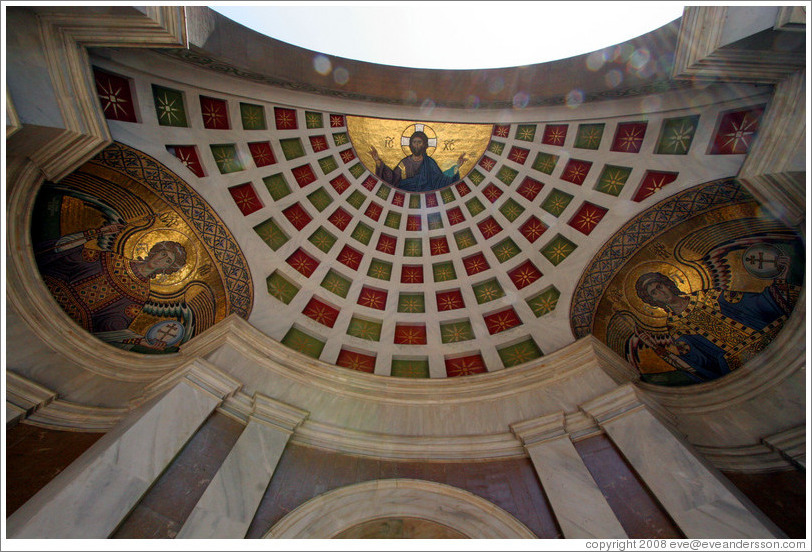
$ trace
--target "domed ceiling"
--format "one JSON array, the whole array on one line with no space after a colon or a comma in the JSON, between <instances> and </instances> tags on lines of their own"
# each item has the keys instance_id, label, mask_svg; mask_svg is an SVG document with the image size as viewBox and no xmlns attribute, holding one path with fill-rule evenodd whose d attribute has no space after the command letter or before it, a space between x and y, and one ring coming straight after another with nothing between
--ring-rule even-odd
<instances>
[{"instance_id":1,"label":"domed ceiling","mask_svg":"<svg viewBox=\"0 0 812 552\"><path fill-rule=\"evenodd\" d=\"M127 291L143 295L116 310L129 312L121 333L104 340L141 352L170 352L230 314L245 317L253 326L296 351L327 363L384 376L443 378L501 370L535 360L592 332L629 360L648 381L677 386L720 377L769 340L793 306L803 264L803 248L788 229L768 220L734 179L757 132L770 92L762 87L715 85L700 89L681 87L587 103L579 90L546 107L531 97L509 109L443 111L383 110L369 104L294 92L190 64L160 53L99 50L90 55L100 103L116 143L50 191L53 202L41 201L39 214L61 212L62 225L45 234L36 223L35 243L93 229L78 238L103 251L105 239L128 262L148 263L155 242L177 241L186 247L179 276L157 269ZM749 295L770 296L779 309L758 330L746 330L746 346L729 337L704 335L711 348L681 340L666 308L641 299L634 287L641 274L660 272L678 286L677 296L704 304L696 295L723 288ZM422 166L435 162L439 171L417 184L399 164L415 131L424 131L429 142ZM634 51L623 54L630 74L662 60L634 58ZM603 78L609 90L624 74ZM87 325L94 334L121 330ZM757 261L772 270L747 269Z\"/></svg>"}]
</instances>

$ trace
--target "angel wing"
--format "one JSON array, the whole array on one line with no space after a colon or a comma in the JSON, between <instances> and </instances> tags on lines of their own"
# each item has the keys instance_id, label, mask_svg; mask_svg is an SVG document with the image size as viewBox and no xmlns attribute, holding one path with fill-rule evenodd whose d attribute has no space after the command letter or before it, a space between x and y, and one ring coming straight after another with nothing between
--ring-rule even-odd
<instances>
[{"instance_id":1,"label":"angel wing","mask_svg":"<svg viewBox=\"0 0 812 552\"><path fill-rule=\"evenodd\" d=\"M701 263L707 269L711 279L709 287L723 289L729 289L729 285L732 279L732 268L727 260L728 256L731 252L748 248L752 245L768 243L772 244L777 243L783 243L787 240L786 236L771 234L763 234L755 236L750 236L737 239L719 246L711 250L701 259Z\"/></svg>"},{"instance_id":2,"label":"angel wing","mask_svg":"<svg viewBox=\"0 0 812 552\"><path fill-rule=\"evenodd\" d=\"M78 190L57 184L52 184L50 187L54 190L75 198L91 206L100 212L105 220L105 224L125 224L126 220L118 210L114 207L94 196ZM100 249L105 250L112 250L117 234L99 236L97 242Z\"/></svg>"},{"instance_id":3,"label":"angel wing","mask_svg":"<svg viewBox=\"0 0 812 552\"><path fill-rule=\"evenodd\" d=\"M142 312L157 317L177 320L184 325L184 335L180 342L182 344L214 325L215 317L215 300L214 295L209 287L201 283L192 283L178 294L183 299L163 300L154 296L143 305Z\"/></svg>"}]
</instances>

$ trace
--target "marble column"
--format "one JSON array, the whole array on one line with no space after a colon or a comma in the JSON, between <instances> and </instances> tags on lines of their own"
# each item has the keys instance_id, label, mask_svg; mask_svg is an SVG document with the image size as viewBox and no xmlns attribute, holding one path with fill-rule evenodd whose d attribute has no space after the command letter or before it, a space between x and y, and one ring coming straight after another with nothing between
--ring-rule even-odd
<instances>
[{"instance_id":1,"label":"marble column","mask_svg":"<svg viewBox=\"0 0 812 552\"><path fill-rule=\"evenodd\" d=\"M253 411L248 417L248 424L181 529L176 538L192 538L196 539L211 538L244 538L289 438L295 429L308 416L307 412L258 394L254 396Z\"/></svg>"},{"instance_id":2,"label":"marble column","mask_svg":"<svg viewBox=\"0 0 812 552\"><path fill-rule=\"evenodd\" d=\"M193 434L221 402L240 387L239 383L205 362L198 360L189 366L183 376L166 392L134 410L118 425L104 436L7 519L7 538L107 538L136 504Z\"/></svg>"},{"instance_id":3,"label":"marble column","mask_svg":"<svg viewBox=\"0 0 812 552\"><path fill-rule=\"evenodd\" d=\"M511 430L522 442L532 461L563 534L567 538L585 539L604 538L628 538L626 533L573 445L565 428L565 416L562 412L510 425Z\"/></svg>"},{"instance_id":4,"label":"marble column","mask_svg":"<svg viewBox=\"0 0 812 552\"><path fill-rule=\"evenodd\" d=\"M34 411L48 404L56 398L56 393L7 369L6 374L6 419L7 429L12 427L27 417Z\"/></svg>"},{"instance_id":5,"label":"marble column","mask_svg":"<svg viewBox=\"0 0 812 552\"><path fill-rule=\"evenodd\" d=\"M581 409L593 417L609 436L679 527L688 538L774 538L784 536L780 530L744 498L739 496L716 469L693 453L683 441L676 436L664 425L639 401L634 386L627 384L582 405Z\"/></svg>"}]
</instances>

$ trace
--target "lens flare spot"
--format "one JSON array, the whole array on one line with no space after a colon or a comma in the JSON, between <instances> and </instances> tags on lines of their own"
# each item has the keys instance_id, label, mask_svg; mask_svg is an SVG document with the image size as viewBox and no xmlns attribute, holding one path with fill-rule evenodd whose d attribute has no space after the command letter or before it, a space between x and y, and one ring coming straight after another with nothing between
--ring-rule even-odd
<instances>
[{"instance_id":1,"label":"lens flare spot","mask_svg":"<svg viewBox=\"0 0 812 552\"><path fill-rule=\"evenodd\" d=\"M591 71L597 71L601 69L604 65L606 61L607 55L605 51L601 52L594 52L589 55L586 60L586 64L587 68Z\"/></svg>"},{"instance_id":2,"label":"lens flare spot","mask_svg":"<svg viewBox=\"0 0 812 552\"><path fill-rule=\"evenodd\" d=\"M421 103L420 110L421 114L425 115L429 115L435 110L436 104L432 99L428 98Z\"/></svg>"},{"instance_id":3,"label":"lens flare spot","mask_svg":"<svg viewBox=\"0 0 812 552\"><path fill-rule=\"evenodd\" d=\"M337 84L342 85L346 84L350 78L349 71L342 67L337 67L333 72L334 79Z\"/></svg>"},{"instance_id":4,"label":"lens flare spot","mask_svg":"<svg viewBox=\"0 0 812 552\"><path fill-rule=\"evenodd\" d=\"M576 108L582 104L584 100L584 95L582 91L577 89L574 89L567 94L566 99L566 105L571 108Z\"/></svg>"},{"instance_id":5,"label":"lens flare spot","mask_svg":"<svg viewBox=\"0 0 812 552\"><path fill-rule=\"evenodd\" d=\"M480 104L480 100L478 96L474 95L469 95L466 99L465 104L466 108L474 110L479 108Z\"/></svg>"},{"instance_id":6,"label":"lens flare spot","mask_svg":"<svg viewBox=\"0 0 812 552\"><path fill-rule=\"evenodd\" d=\"M513 100L513 104L514 108L521 109L527 107L530 97L527 93L520 91L514 95Z\"/></svg>"},{"instance_id":7,"label":"lens flare spot","mask_svg":"<svg viewBox=\"0 0 812 552\"><path fill-rule=\"evenodd\" d=\"M322 75L327 75L332 71L332 66L330 60L325 56L320 54L315 56L313 60L313 65L316 72Z\"/></svg>"},{"instance_id":8,"label":"lens flare spot","mask_svg":"<svg viewBox=\"0 0 812 552\"><path fill-rule=\"evenodd\" d=\"M497 77L491 81L488 85L488 91L492 94L496 94L500 92L504 89L504 81L501 77Z\"/></svg>"},{"instance_id":9,"label":"lens flare spot","mask_svg":"<svg viewBox=\"0 0 812 552\"><path fill-rule=\"evenodd\" d=\"M636 71L642 70L651 59L651 55L648 49L644 48L641 48L634 51L629 58L628 64L630 68Z\"/></svg>"},{"instance_id":10,"label":"lens flare spot","mask_svg":"<svg viewBox=\"0 0 812 552\"><path fill-rule=\"evenodd\" d=\"M616 69L612 69L606 73L605 78L606 84L612 88L615 88L621 84L623 80L623 75L621 71Z\"/></svg>"},{"instance_id":11,"label":"lens flare spot","mask_svg":"<svg viewBox=\"0 0 812 552\"><path fill-rule=\"evenodd\" d=\"M641 103L642 111L648 113L656 112L660 110L662 103L659 96L654 95L650 95L644 97Z\"/></svg>"}]
</instances>

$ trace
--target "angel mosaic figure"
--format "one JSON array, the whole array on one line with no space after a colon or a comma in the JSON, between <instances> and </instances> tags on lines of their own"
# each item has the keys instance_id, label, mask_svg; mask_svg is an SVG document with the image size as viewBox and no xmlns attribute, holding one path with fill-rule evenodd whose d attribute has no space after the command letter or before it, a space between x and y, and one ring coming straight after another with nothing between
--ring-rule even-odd
<instances>
[{"instance_id":1,"label":"angel mosaic figure","mask_svg":"<svg viewBox=\"0 0 812 552\"><path fill-rule=\"evenodd\" d=\"M111 238L126 226L121 223L115 223L65 236L45 245L38 255L38 264L45 283L60 306L77 324L101 339L117 345L138 345L150 348L163 348L161 340L150 340L127 329L142 311L150 308L150 280L160 274L171 274L181 269L186 263L186 251L180 243L173 241L161 241L152 246L145 258L129 259L108 249ZM91 240L97 240L98 249L84 246Z\"/></svg>"},{"instance_id":2,"label":"angel mosaic figure","mask_svg":"<svg viewBox=\"0 0 812 552\"><path fill-rule=\"evenodd\" d=\"M627 345L627 353L633 360L637 358L639 347L643 345L653 349L662 358L695 381L705 381L715 379L736 369L766 346L780 330L794 306L798 296L798 288L787 283L786 278L790 265L789 257L781 256L775 260L779 269L772 282L759 293L738 291L715 287L690 293L683 293L671 278L659 272L651 272L641 275L636 282L635 289L638 296L646 304L667 311L666 333L657 335L637 329Z\"/></svg>"}]
</instances>

